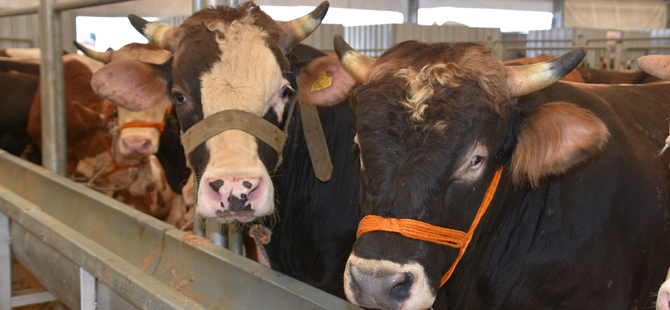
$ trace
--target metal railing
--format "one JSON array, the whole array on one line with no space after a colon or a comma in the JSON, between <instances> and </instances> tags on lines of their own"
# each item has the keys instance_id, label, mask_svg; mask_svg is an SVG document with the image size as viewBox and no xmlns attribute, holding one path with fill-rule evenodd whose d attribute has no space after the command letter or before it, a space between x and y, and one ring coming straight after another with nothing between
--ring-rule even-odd
<instances>
[{"instance_id":1,"label":"metal railing","mask_svg":"<svg viewBox=\"0 0 670 310\"><path fill-rule=\"evenodd\" d=\"M0 150L0 310L6 310L15 298L6 298L11 288L10 269L2 265L9 260L9 244L17 259L32 272L36 271L40 282L56 297L70 308L93 309L94 302L102 309L313 309L360 309L345 301L213 244L207 240L182 231L120 202L75 182Z\"/></svg>"}]
</instances>

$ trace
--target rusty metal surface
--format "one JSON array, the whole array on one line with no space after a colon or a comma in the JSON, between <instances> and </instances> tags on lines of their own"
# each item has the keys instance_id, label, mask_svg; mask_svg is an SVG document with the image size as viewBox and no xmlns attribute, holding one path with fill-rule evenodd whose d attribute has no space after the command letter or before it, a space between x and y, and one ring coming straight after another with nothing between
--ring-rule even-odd
<instances>
[{"instance_id":1,"label":"rusty metal surface","mask_svg":"<svg viewBox=\"0 0 670 310\"><path fill-rule=\"evenodd\" d=\"M213 244L208 240L180 230L108 197L57 175L41 167L26 162L0 150L0 185L38 206L46 213L137 267L182 294L209 309L360 309L350 303L286 276Z\"/></svg>"}]
</instances>

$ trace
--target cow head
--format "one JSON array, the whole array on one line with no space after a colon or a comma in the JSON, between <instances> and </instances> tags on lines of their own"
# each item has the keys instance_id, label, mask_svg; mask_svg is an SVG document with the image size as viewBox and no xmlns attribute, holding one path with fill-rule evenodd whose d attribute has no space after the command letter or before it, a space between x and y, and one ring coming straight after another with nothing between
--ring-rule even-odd
<instances>
[{"instance_id":1,"label":"cow head","mask_svg":"<svg viewBox=\"0 0 670 310\"><path fill-rule=\"evenodd\" d=\"M91 50L75 42L76 46L88 56L106 64L119 61L120 65L113 66L105 66L94 74L91 84L96 93L115 104L117 113L117 124L120 130L117 148L123 156L146 156L157 152L166 112L171 104L171 100L166 91L166 82L161 79L154 79L146 75L153 74L153 70L147 70L140 72L140 76L135 75L136 70L128 70L127 66L134 66L133 62L123 61L133 59L155 64L160 64L170 59L170 52L160 48L152 43L147 44L131 43L116 51L109 49L103 53Z\"/></svg>"},{"instance_id":2,"label":"cow head","mask_svg":"<svg viewBox=\"0 0 670 310\"><path fill-rule=\"evenodd\" d=\"M540 177L563 172L602 148L608 137L608 131L604 124L590 112L565 102L548 103L522 117L515 107L516 97L531 93L552 84L575 67L585 55L584 49L577 49L554 61L528 66L506 67L483 46L472 44L426 44L412 41L399 44L374 60L353 50L337 35L334 46L344 66L362 84L353 90L350 100L356 120L356 128L362 163L361 178L361 202L362 216L374 215L384 218L412 220L468 233L496 171L504 165L502 185L510 180L520 186L537 184ZM344 278L347 298L355 304L374 309L427 309L433 305L442 281L459 257L459 250L449 246L407 237L396 232L374 230L360 235L347 262ZM454 274L467 272L462 270L467 263L460 262ZM480 245L473 239L468 251ZM486 213L478 227L486 225ZM463 261L471 260L466 251Z\"/></svg>"},{"instance_id":3,"label":"cow head","mask_svg":"<svg viewBox=\"0 0 670 310\"><path fill-rule=\"evenodd\" d=\"M173 52L173 60L163 65L163 71L155 74L166 78L181 127L185 131L209 116L224 110L240 110L262 117L277 126L282 126L292 90L289 81L290 67L286 54L318 26L327 11L328 3L324 2L311 13L295 20L277 23L250 1L238 8L221 7L205 9L192 15L179 27L150 23L134 15L128 16L132 24L152 42ZM278 158L277 152L253 136L241 130L227 130L210 138L186 156L196 174L196 212L207 218L215 218L222 222L247 222L274 213L274 189L268 170L274 169Z\"/></svg>"}]
</instances>

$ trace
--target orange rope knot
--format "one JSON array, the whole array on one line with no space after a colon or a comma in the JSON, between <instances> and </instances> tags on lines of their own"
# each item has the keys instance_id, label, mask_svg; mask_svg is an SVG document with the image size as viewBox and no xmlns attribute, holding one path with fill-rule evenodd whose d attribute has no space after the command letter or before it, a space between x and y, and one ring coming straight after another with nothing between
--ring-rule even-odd
<instances>
[{"instance_id":1,"label":"orange rope knot","mask_svg":"<svg viewBox=\"0 0 670 310\"><path fill-rule=\"evenodd\" d=\"M426 241L459 249L459 253L454 263L444 276L442 277L440 287L442 287L451 276L456 266L464 254L471 240L475 230L490 204L495 194L504 168L500 167L496 172L493 179L490 184L474 220L470 228L467 233L460 231L441 227L410 219L405 219L385 218L375 215L369 215L364 217L359 224L357 235L358 239L362 234L373 231L380 231L395 232L409 238Z\"/></svg>"}]
</instances>

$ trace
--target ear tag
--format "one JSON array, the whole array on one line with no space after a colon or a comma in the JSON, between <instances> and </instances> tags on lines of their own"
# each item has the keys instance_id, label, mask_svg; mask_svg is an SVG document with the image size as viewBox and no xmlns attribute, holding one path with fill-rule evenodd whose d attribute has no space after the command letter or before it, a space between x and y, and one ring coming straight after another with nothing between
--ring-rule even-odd
<instances>
[{"instance_id":1,"label":"ear tag","mask_svg":"<svg viewBox=\"0 0 670 310\"><path fill-rule=\"evenodd\" d=\"M311 88L311 92L319 91L327 88L331 86L332 84L332 77L327 76L325 71L321 71L321 72L318 79L312 84Z\"/></svg>"}]
</instances>

